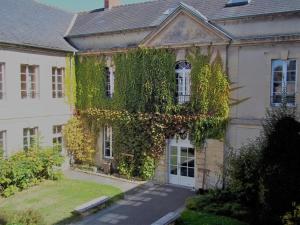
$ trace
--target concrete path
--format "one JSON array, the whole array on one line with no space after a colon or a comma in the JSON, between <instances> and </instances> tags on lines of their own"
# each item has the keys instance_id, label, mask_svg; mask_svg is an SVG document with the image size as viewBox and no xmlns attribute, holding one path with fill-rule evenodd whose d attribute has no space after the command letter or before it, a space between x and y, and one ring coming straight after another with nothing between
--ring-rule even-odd
<instances>
[{"instance_id":1,"label":"concrete path","mask_svg":"<svg viewBox=\"0 0 300 225\"><path fill-rule=\"evenodd\" d=\"M183 207L185 202L186 198L195 194L193 190L167 185L156 185L148 182L147 184L137 187L125 194L125 199L117 202L112 206L97 213L87 216L77 223L73 223L73 225L149 225L169 213L177 210Z\"/></svg>"},{"instance_id":2,"label":"concrete path","mask_svg":"<svg viewBox=\"0 0 300 225\"><path fill-rule=\"evenodd\" d=\"M141 184L137 182L136 183L114 178L96 175L89 174L82 172L71 170L67 170L65 171L64 172L65 176L71 179L75 179L87 181L92 181L103 184L111 185L119 188L124 192L126 192L133 189L137 187Z\"/></svg>"}]
</instances>

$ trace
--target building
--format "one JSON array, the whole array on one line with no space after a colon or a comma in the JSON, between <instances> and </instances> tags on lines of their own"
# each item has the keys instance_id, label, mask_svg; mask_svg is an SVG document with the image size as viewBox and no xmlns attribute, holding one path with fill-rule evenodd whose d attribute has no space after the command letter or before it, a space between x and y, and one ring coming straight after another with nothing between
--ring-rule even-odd
<instances>
[{"instance_id":1,"label":"building","mask_svg":"<svg viewBox=\"0 0 300 225\"><path fill-rule=\"evenodd\" d=\"M0 14L0 122L0 147L3 151L5 156L9 156L18 151L25 150L34 144L38 138L42 145L49 146L56 144L61 145L62 139L61 129L62 125L66 123L72 114L70 106L66 104L64 92L64 76L66 64L66 54L72 54L76 50L64 40L64 35L68 28L74 15L33 1L21 0L5 0L1 1Z\"/></svg>"},{"instance_id":2,"label":"building","mask_svg":"<svg viewBox=\"0 0 300 225\"><path fill-rule=\"evenodd\" d=\"M231 108L230 115L231 119L223 142L216 140L207 140L206 151L196 151L188 140L168 140L169 146L160 161L156 173L155 179L160 182L200 188L205 188L220 185L223 160L224 154L231 148L237 149L251 139L259 135L261 127L261 121L265 114L266 109L276 107L281 103L283 94L287 93L288 107L296 107L300 100L298 94L299 82L297 69L300 62L300 1L296 0L283 1L279 0L158 0L149 2L118 6L110 7L106 0L106 8L77 14L71 19L71 14L63 18L70 24L65 26L65 39L77 50L79 55L106 55L109 73L113 82L113 63L111 59L115 53L138 47L170 48L176 51L177 62L183 62L183 68L176 72L188 77L190 66L186 58L186 51L196 45L205 51L209 47L220 52L224 63L224 67L233 83L239 88L232 92L232 99L244 100ZM13 112L18 112L13 107L24 110L25 102L21 100L20 88L17 94L18 86L14 86L6 92L7 103L13 101L12 109L3 110L1 102L0 117L1 121L0 126L7 130L7 137L11 128L5 128L3 124L13 124L8 122ZM113 131L109 128L105 128L100 136L96 162L98 166L104 166L112 160L113 150L111 146ZM181 148L190 148L193 152L189 160L193 163L191 176L180 172L180 163L171 166L176 166L176 173L171 169L170 156L181 157ZM18 137L22 138L22 128L38 126L34 124L18 124ZM30 109L31 120L36 122L39 115L33 113L39 111ZM73 50L57 46L55 54ZM51 89L45 95L44 99L54 103L51 98ZM12 142L10 149L15 147L15 134L12 139L8 138L7 143ZM59 109L68 114L68 108L62 104ZM15 118L24 117L27 111L21 111ZM42 28L35 27L34 31L43 33ZM19 64L13 73L18 77ZM189 100L184 97L190 93L183 93L182 101ZM172 145L177 150L170 154ZM9 67L8 62L4 62L7 71ZM58 105L46 109L58 109ZM20 85L16 79L14 85ZM38 65L34 60L31 64ZM188 86L188 82L182 85ZM202 171L208 170L207 174Z\"/></svg>"}]
</instances>

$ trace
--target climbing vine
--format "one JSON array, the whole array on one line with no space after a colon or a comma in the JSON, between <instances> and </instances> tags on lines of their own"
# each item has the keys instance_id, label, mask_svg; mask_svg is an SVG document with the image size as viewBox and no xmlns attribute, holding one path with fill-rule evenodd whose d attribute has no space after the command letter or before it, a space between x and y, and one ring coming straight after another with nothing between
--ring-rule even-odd
<instances>
[{"instance_id":1,"label":"climbing vine","mask_svg":"<svg viewBox=\"0 0 300 225\"><path fill-rule=\"evenodd\" d=\"M206 138L222 138L229 111L229 82L223 70L222 61L219 53L212 59L212 54L202 55L199 49L192 49L188 55L188 60L192 64L191 79L191 102L180 105L176 103L175 92L176 94L175 57L174 52L164 49L137 49L124 53L120 53L113 56L113 60L115 67L115 86L113 98L108 98L105 94L105 63L103 57L87 56L79 56L76 60L77 101L76 105L81 117L90 127L99 128L105 125L113 126L113 139L114 159L117 163L119 172L129 177L138 176L145 178L152 177L156 162L164 151L166 146L166 139L176 136L186 137L188 133L191 139L196 146L200 147Z\"/></svg>"},{"instance_id":2,"label":"climbing vine","mask_svg":"<svg viewBox=\"0 0 300 225\"><path fill-rule=\"evenodd\" d=\"M69 105L74 106L76 103L76 86L75 67L75 57L71 55L68 55L66 58L65 80L65 89L66 101Z\"/></svg>"}]
</instances>

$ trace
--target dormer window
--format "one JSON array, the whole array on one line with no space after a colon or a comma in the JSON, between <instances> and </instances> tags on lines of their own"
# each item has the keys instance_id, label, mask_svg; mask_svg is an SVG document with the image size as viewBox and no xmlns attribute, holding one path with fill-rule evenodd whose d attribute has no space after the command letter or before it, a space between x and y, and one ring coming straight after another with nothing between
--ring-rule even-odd
<instances>
[{"instance_id":1,"label":"dormer window","mask_svg":"<svg viewBox=\"0 0 300 225\"><path fill-rule=\"evenodd\" d=\"M228 3L227 1L226 7L228 7L241 6L249 4L251 0L228 0Z\"/></svg>"}]
</instances>

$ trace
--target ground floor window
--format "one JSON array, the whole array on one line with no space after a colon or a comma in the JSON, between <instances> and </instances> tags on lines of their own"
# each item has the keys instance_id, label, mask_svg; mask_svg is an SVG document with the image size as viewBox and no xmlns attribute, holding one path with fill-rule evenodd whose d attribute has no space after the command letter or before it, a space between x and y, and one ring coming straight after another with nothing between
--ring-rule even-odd
<instances>
[{"instance_id":1,"label":"ground floor window","mask_svg":"<svg viewBox=\"0 0 300 225\"><path fill-rule=\"evenodd\" d=\"M53 147L58 150L61 151L62 151L63 145L62 131L63 125L54 125L53 128Z\"/></svg>"},{"instance_id":2,"label":"ground floor window","mask_svg":"<svg viewBox=\"0 0 300 225\"><path fill-rule=\"evenodd\" d=\"M296 89L297 71L296 60L272 60L272 81L271 100L271 104L276 106L284 102L285 101L288 105L293 106L295 105Z\"/></svg>"},{"instance_id":3,"label":"ground floor window","mask_svg":"<svg viewBox=\"0 0 300 225\"><path fill-rule=\"evenodd\" d=\"M37 144L38 140L38 127L34 127L32 128L24 128L23 131L23 148L25 151L33 147Z\"/></svg>"},{"instance_id":4,"label":"ground floor window","mask_svg":"<svg viewBox=\"0 0 300 225\"><path fill-rule=\"evenodd\" d=\"M112 143L112 127L108 126L105 126L104 128L103 137L104 135L103 140L104 154L104 158L111 158L109 159L113 158Z\"/></svg>"},{"instance_id":5,"label":"ground floor window","mask_svg":"<svg viewBox=\"0 0 300 225\"><path fill-rule=\"evenodd\" d=\"M7 154L6 147L6 131L0 131L0 156L2 156L6 157L6 152Z\"/></svg>"}]
</instances>

